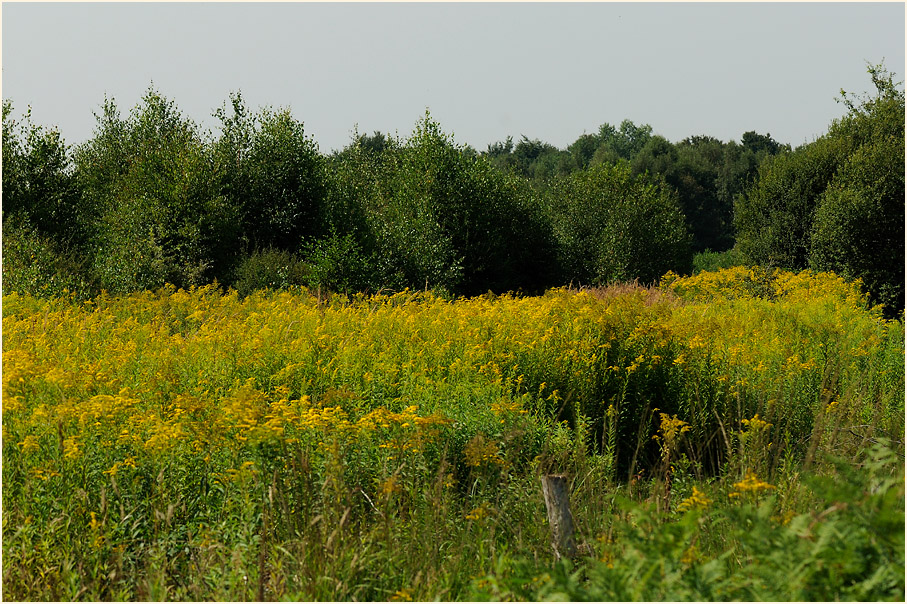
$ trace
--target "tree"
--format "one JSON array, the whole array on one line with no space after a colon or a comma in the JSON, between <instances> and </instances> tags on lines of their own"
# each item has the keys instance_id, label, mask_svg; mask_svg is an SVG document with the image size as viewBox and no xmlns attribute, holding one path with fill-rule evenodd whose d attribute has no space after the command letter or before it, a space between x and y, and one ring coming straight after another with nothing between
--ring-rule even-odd
<instances>
[{"instance_id":1,"label":"tree","mask_svg":"<svg viewBox=\"0 0 907 604\"><path fill-rule=\"evenodd\" d=\"M758 184L738 198L735 208L735 221L738 231L738 247L747 262L793 269L811 268L836 271L851 278L862 278L873 301L886 303L889 314L903 309L904 253L904 92L882 66L869 66L868 70L876 91L874 96L855 97L842 91L842 100L849 113L833 123L824 136L791 152L783 152L760 166Z\"/></svg>"},{"instance_id":2,"label":"tree","mask_svg":"<svg viewBox=\"0 0 907 604\"><path fill-rule=\"evenodd\" d=\"M782 153L760 167L757 185L736 199L734 220L737 231L737 245L747 263L785 268L794 270L806 268L808 262L812 225L818 201L849 151L847 142L839 138L826 136L788 153Z\"/></svg>"},{"instance_id":3,"label":"tree","mask_svg":"<svg viewBox=\"0 0 907 604\"><path fill-rule=\"evenodd\" d=\"M622 159L631 160L646 144L652 136L652 127L647 124L637 126L632 120L625 119L621 123L619 129L607 123L600 126L599 133L600 146L604 146Z\"/></svg>"},{"instance_id":4,"label":"tree","mask_svg":"<svg viewBox=\"0 0 907 604\"><path fill-rule=\"evenodd\" d=\"M288 109L272 110L266 108L253 117L247 110L239 92L231 96L232 114L224 107L214 112L221 122L221 136L214 144L215 165L220 191L230 205L238 211L242 227L241 236L248 248L256 249L273 248L290 251L297 249L303 240L322 236L326 230L324 211L326 191L326 165L313 140L305 134L304 125L293 118Z\"/></svg>"},{"instance_id":5,"label":"tree","mask_svg":"<svg viewBox=\"0 0 907 604\"><path fill-rule=\"evenodd\" d=\"M631 166L634 174L650 173L663 175L667 178L672 175L676 170L678 159L678 148L660 134L652 137L634 157Z\"/></svg>"},{"instance_id":6,"label":"tree","mask_svg":"<svg viewBox=\"0 0 907 604\"><path fill-rule=\"evenodd\" d=\"M222 196L218 195L212 177L214 170L206 147L194 123L182 116L171 101L150 88L127 119L121 118L114 100L105 100L94 137L75 151L76 178L82 193L81 202L90 216L89 239L93 272L101 287L116 293L158 287L168 282L181 286L211 282L214 263L235 248L234 239L237 217Z\"/></svg>"},{"instance_id":7,"label":"tree","mask_svg":"<svg viewBox=\"0 0 907 604\"><path fill-rule=\"evenodd\" d=\"M535 287L546 274L544 259L553 255L541 218L521 197L522 190L519 179L502 174L483 156L475 156L464 147L457 146L427 112L409 139L392 144L377 158L358 150L335 165L334 206L352 208L358 206L367 226L367 234L360 233L361 249L373 251L383 284L393 287L441 287L455 293L474 294L490 290L503 291Z\"/></svg>"},{"instance_id":8,"label":"tree","mask_svg":"<svg viewBox=\"0 0 907 604\"><path fill-rule=\"evenodd\" d=\"M690 136L675 145L655 134L632 159L631 164L634 174L651 174L662 178L677 191L679 201L693 238L693 248L695 252L728 250L734 243L733 212L733 199L748 187L755 175L759 163L774 147L769 145L757 152L733 142L724 143L710 136ZM752 132L743 136L752 145L754 140L772 140Z\"/></svg>"},{"instance_id":9,"label":"tree","mask_svg":"<svg viewBox=\"0 0 907 604\"><path fill-rule=\"evenodd\" d=\"M32 225L38 232L63 245L80 244L84 235L79 227L82 221L79 212L78 196L73 177L72 163L69 150L57 128L45 128L32 122L30 107L26 113L24 124L18 124L11 116L13 108L10 100L4 100L2 109L3 129L2 137L3 169L3 207L4 223L10 215L19 215L18 219Z\"/></svg>"},{"instance_id":10,"label":"tree","mask_svg":"<svg viewBox=\"0 0 907 604\"><path fill-rule=\"evenodd\" d=\"M564 279L589 284L600 284L638 279L644 282L654 282L668 271L689 272L692 258L689 235L675 195L665 183L653 184L633 174L627 164L612 166L594 166L559 179L553 186L550 196L550 210L555 233L560 248Z\"/></svg>"},{"instance_id":11,"label":"tree","mask_svg":"<svg viewBox=\"0 0 907 604\"><path fill-rule=\"evenodd\" d=\"M487 146L486 157L492 160L501 157L509 156L512 152L514 147L513 141L511 136L508 136L506 141L493 143Z\"/></svg>"},{"instance_id":12,"label":"tree","mask_svg":"<svg viewBox=\"0 0 907 604\"><path fill-rule=\"evenodd\" d=\"M774 155L780 152L784 146L776 141L768 134L765 135L759 134L754 131L749 131L742 134L741 143L742 147L756 155L763 154Z\"/></svg>"},{"instance_id":13,"label":"tree","mask_svg":"<svg viewBox=\"0 0 907 604\"><path fill-rule=\"evenodd\" d=\"M869 70L876 90L875 97L863 98L858 102L842 93L850 112L845 118L832 125L829 135L845 140L853 150L841 163L838 170L819 199L815 219L812 225L809 264L814 269L835 271L846 277L862 279L874 302L885 304L887 315L892 316L904 308L904 230L905 210L904 91L898 88L890 74L880 66L871 66Z\"/></svg>"},{"instance_id":14,"label":"tree","mask_svg":"<svg viewBox=\"0 0 907 604\"><path fill-rule=\"evenodd\" d=\"M524 135L516 145L513 152L513 164L517 173L528 178L543 180L552 176L557 172L557 157L560 151L555 147L538 139L531 140Z\"/></svg>"},{"instance_id":15,"label":"tree","mask_svg":"<svg viewBox=\"0 0 907 604\"><path fill-rule=\"evenodd\" d=\"M682 208L689 221L695 251L700 252L706 250L723 251L733 246L732 211L731 199L719 197L718 186L719 178L725 163L726 146L720 140L709 136L691 136L680 142L677 146L678 163L674 175L666 175L666 179L677 188Z\"/></svg>"},{"instance_id":16,"label":"tree","mask_svg":"<svg viewBox=\"0 0 907 604\"><path fill-rule=\"evenodd\" d=\"M598 136L589 134L583 134L567 148L568 153L572 156L573 166L578 169L583 169L589 166L598 148L601 144L601 140Z\"/></svg>"}]
</instances>

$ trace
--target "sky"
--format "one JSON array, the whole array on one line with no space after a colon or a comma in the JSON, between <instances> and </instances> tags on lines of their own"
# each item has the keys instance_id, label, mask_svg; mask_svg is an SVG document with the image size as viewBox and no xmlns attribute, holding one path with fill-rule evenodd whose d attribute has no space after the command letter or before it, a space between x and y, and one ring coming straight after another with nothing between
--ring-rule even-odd
<instances>
[{"instance_id":1,"label":"sky","mask_svg":"<svg viewBox=\"0 0 907 604\"><path fill-rule=\"evenodd\" d=\"M887 3L559 3L59 3L2 2L2 97L13 102L15 119L30 105L34 123L58 127L67 143L77 144L91 138L105 97L114 99L125 116L151 85L203 129L218 133L213 111L228 102L230 94L240 90L249 108L289 108L325 154L344 147L359 133L385 132L407 138L426 110L456 142L484 151L490 143L523 136L565 148L582 134L629 119L675 142L694 134L739 141L744 132L754 130L795 147L823 135L832 121L847 112L837 100L842 89L859 94L873 89L866 65L882 62L901 82L905 69L905 3Z\"/></svg>"}]
</instances>

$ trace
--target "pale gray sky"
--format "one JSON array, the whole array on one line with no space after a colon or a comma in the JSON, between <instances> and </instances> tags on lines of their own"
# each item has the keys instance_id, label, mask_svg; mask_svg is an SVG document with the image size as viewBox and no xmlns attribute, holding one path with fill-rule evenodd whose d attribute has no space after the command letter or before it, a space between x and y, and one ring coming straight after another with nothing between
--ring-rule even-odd
<instances>
[{"instance_id":1,"label":"pale gray sky","mask_svg":"<svg viewBox=\"0 0 907 604\"><path fill-rule=\"evenodd\" d=\"M617 125L624 119L651 124L654 131L673 141L702 133L728 141L752 129L796 146L823 134L831 121L846 111L835 99L840 89L861 92L872 88L865 64L882 62L903 81L905 60L905 3L384 3L2 3L2 97L13 101L16 117L30 104L36 123L58 126L69 144L90 138L105 94L114 98L125 115L151 84L205 129L217 126L210 113L226 101L231 91L241 90L252 110L262 106L289 107L324 153L347 145L355 124L362 134L376 130L408 136L426 109L456 141L484 150L489 143L523 135L563 147L605 122Z\"/></svg>"}]
</instances>

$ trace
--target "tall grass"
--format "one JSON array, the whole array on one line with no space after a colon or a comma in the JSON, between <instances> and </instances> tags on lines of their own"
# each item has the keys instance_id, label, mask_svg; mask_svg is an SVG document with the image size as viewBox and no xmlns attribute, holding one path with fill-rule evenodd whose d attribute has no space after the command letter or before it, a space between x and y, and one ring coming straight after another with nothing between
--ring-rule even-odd
<instances>
[{"instance_id":1,"label":"tall grass","mask_svg":"<svg viewBox=\"0 0 907 604\"><path fill-rule=\"evenodd\" d=\"M656 594L653 576L686 576L662 595L771 598L779 584L737 580L755 560L780 573L804 527L842 527L846 516L814 507L837 497L879 512L858 519L854 526L901 522L891 506L903 501L903 482L886 478L903 466L904 396L903 324L882 319L854 286L832 275L735 268L683 279L668 275L659 289L624 286L581 291L555 290L535 299L506 296L449 300L427 293L325 298L302 289L240 296L208 287L186 291L169 289L81 302L63 297L45 300L11 294L3 298L3 597L10 599L371 599L453 599ZM587 560L553 564L538 477L542 472L566 472ZM891 550L867 528L867 546L839 563L861 566L834 584L805 572L802 596L903 595L903 578L854 591L887 567L867 553ZM852 465L869 463L874 473L844 495L810 487L804 476L842 476ZM738 521L762 526L782 553L761 551L733 526ZM638 585L639 592L608 591L611 585ZM866 450L889 443L867 462ZM695 574L698 592L684 582Z\"/></svg>"}]
</instances>

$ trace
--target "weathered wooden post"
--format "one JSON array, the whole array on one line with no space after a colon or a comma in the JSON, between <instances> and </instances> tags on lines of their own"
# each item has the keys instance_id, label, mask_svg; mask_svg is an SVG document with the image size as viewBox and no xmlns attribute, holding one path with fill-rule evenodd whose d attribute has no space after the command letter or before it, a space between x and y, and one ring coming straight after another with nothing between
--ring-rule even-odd
<instances>
[{"instance_id":1,"label":"weathered wooden post","mask_svg":"<svg viewBox=\"0 0 907 604\"><path fill-rule=\"evenodd\" d=\"M574 536L574 525L569 503L567 480L565 475L541 475L542 490L552 537L552 545L558 559L563 557L574 558L578 552Z\"/></svg>"}]
</instances>

